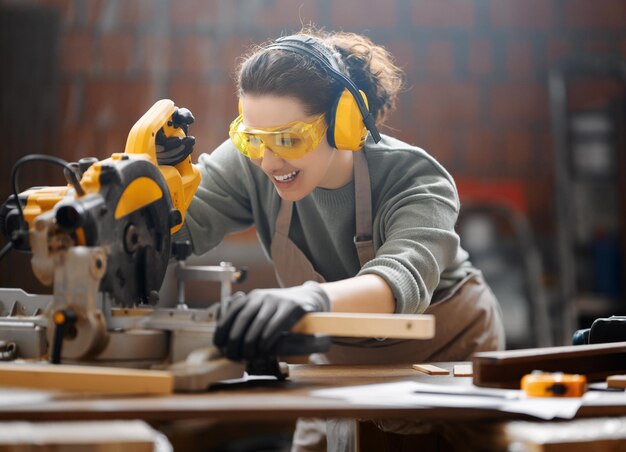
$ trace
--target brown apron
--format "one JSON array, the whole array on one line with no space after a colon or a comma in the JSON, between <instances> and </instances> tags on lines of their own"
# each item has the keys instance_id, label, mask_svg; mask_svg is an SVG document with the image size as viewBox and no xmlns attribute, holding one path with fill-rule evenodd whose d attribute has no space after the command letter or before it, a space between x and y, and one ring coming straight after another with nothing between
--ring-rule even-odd
<instances>
[{"instance_id":1,"label":"brown apron","mask_svg":"<svg viewBox=\"0 0 626 452\"><path fill-rule=\"evenodd\" d=\"M412 363L444 361L465 361L476 351L504 349L504 334L499 307L494 295L484 281L479 270L453 286L436 294L424 314L434 314L436 323L435 338L428 340L350 339L334 340L331 349L323 355L313 355L310 360L317 364L375 364ZM271 254L278 282L283 287L292 287L311 280L321 283L325 281L304 254L288 237L294 203L282 200L276 222L276 228L271 247ZM361 266L375 257L372 234L371 187L367 162L363 152L354 152L354 165L356 232L354 240ZM308 420L299 423L294 440L294 450L318 450L314 444L317 430L317 440L323 440L323 433L319 432L320 420Z\"/></svg>"},{"instance_id":2,"label":"brown apron","mask_svg":"<svg viewBox=\"0 0 626 452\"><path fill-rule=\"evenodd\" d=\"M314 361L318 363L347 364L373 364L414 363L428 361L458 361L467 360L473 352L502 349L504 345L504 336L498 304L492 292L484 282L481 273L477 270L452 287L436 293L424 314L434 314L436 321L436 338L429 340L350 339L334 340L332 349L322 357L316 356ZM321 283L325 281L304 254L288 237L294 202L282 201L276 221L276 228L271 247L271 254L278 282L283 287L292 287L311 280ZM371 187L367 162L362 152L354 152L354 165L356 220L355 242L361 266L375 257L372 237Z\"/></svg>"}]
</instances>

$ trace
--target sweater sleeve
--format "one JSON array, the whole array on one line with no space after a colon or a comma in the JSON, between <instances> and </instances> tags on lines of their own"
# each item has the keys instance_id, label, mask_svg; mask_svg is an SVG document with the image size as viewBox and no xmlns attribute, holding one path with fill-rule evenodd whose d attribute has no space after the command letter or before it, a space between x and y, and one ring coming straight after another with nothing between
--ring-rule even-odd
<instances>
[{"instance_id":1,"label":"sweater sleeve","mask_svg":"<svg viewBox=\"0 0 626 452\"><path fill-rule=\"evenodd\" d=\"M249 185L251 184L250 172L246 165L235 151L228 140L210 154L202 154L199 158L197 164L201 172L202 180L186 214L184 227L177 233L176 238L180 240L189 239L193 246L194 254L203 254L219 244L227 234L247 228L253 224L253 218L251 210Z\"/></svg>"},{"instance_id":2,"label":"sweater sleeve","mask_svg":"<svg viewBox=\"0 0 626 452\"><path fill-rule=\"evenodd\" d=\"M439 284L442 271L453 265L460 247L460 240L454 229L459 210L458 194L451 178L437 163L429 160L423 160L412 168L416 176L403 178L391 189L386 189L388 195L383 197L374 219L374 239L377 250L375 258L363 266L359 274L376 274L384 278L394 293L397 313L421 313L429 306L432 295Z\"/></svg>"}]
</instances>

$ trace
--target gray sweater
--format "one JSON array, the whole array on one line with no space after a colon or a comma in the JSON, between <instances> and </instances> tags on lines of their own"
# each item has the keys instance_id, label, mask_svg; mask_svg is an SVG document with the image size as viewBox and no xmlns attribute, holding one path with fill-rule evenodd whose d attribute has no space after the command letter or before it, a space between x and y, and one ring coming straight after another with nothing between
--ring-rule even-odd
<instances>
[{"instance_id":1,"label":"gray sweater","mask_svg":"<svg viewBox=\"0 0 626 452\"><path fill-rule=\"evenodd\" d=\"M397 313L421 313L427 308L435 291L451 287L474 271L454 229L459 210L459 202L455 184L449 173L433 158L423 150L383 134L382 140L376 145L369 136L363 149L369 168L372 192L373 237L376 257L361 268L353 239L355 232L355 207L354 182L333 190L318 188L295 204L289 236L310 260L316 270L329 282L366 274L376 274L385 279L394 293ZM248 159L235 150L230 141L226 141L210 154L201 154L198 164L203 178L185 218L185 225L177 235L177 239L191 239L195 255L205 253L220 243L225 235L255 225L263 249L271 260L270 249L281 199L268 177Z\"/></svg>"}]
</instances>

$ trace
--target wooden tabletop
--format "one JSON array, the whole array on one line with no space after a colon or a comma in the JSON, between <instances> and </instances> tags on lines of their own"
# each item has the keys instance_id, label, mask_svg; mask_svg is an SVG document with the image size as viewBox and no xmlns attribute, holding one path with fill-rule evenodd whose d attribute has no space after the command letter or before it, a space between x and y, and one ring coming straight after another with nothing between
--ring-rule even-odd
<instances>
[{"instance_id":1,"label":"wooden tabletop","mask_svg":"<svg viewBox=\"0 0 626 452\"><path fill-rule=\"evenodd\" d=\"M486 409L464 408L436 408L370 405L348 403L342 400L318 397L311 395L312 390L345 386L403 381L458 385L472 385L471 377L456 377L452 375L428 375L415 371L408 364L395 366L340 366L290 365L290 378L285 382L271 381L252 381L244 383L218 385L206 392L153 397L116 397L81 394L51 394L49 400L9 405L0 402L0 421L11 420L91 420L114 419L141 419L149 421L161 421L187 419L219 419L224 421L263 420L286 420L301 417L355 417L363 419L403 417L450 420L459 419L472 420L526 418L521 415ZM577 417L626 414L626 405L609 406L597 403L581 407ZM456 363L438 363L437 365L451 370Z\"/></svg>"}]
</instances>

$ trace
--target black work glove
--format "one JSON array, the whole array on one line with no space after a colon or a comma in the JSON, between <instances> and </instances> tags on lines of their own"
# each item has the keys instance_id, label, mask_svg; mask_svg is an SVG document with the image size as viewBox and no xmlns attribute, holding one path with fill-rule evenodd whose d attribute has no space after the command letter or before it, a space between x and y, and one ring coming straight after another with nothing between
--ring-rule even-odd
<instances>
[{"instance_id":1,"label":"black work glove","mask_svg":"<svg viewBox=\"0 0 626 452\"><path fill-rule=\"evenodd\" d=\"M260 356L276 355L273 351L280 338L288 333L292 326L296 324L305 314L312 312L322 312L330 310L330 301L327 294L318 283L310 281L300 286L282 289L256 289L247 294L240 292L231 297L227 312L219 319L218 324L214 337L214 344L221 349L225 356L233 360L250 359Z\"/></svg>"},{"instance_id":2,"label":"black work glove","mask_svg":"<svg viewBox=\"0 0 626 452\"><path fill-rule=\"evenodd\" d=\"M189 136L189 125L196 121L193 115L187 108L177 108L171 118L171 125L175 128L181 128L186 136L182 139L176 136L170 137L166 137L162 128L157 132L155 139L156 149L156 157L159 165L169 165L174 166L187 158L192 153L196 141L194 136Z\"/></svg>"},{"instance_id":3,"label":"black work glove","mask_svg":"<svg viewBox=\"0 0 626 452\"><path fill-rule=\"evenodd\" d=\"M193 152L196 141L194 136L187 136L181 139L181 138L175 136L171 137L166 137L162 128L157 133L155 138L156 150L156 157L159 165L169 165L173 166L184 160Z\"/></svg>"}]
</instances>

